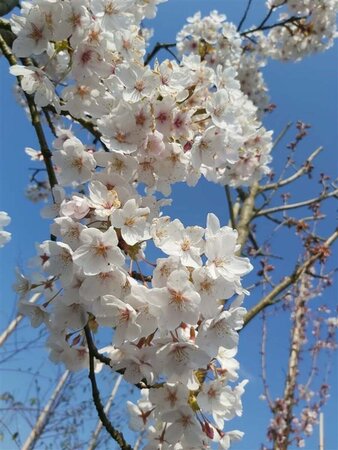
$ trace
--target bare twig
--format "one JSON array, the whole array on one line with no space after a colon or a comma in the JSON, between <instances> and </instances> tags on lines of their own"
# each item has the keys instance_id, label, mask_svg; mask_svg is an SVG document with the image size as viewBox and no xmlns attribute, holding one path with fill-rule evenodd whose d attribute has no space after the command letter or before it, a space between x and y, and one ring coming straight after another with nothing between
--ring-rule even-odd
<instances>
[{"instance_id":1,"label":"bare twig","mask_svg":"<svg viewBox=\"0 0 338 450\"><path fill-rule=\"evenodd\" d=\"M110 421L107 416L103 405L100 397L100 393L97 385L95 373L95 363L94 359L96 356L93 350L93 346L90 329L86 324L85 333L87 341L89 352L89 374L88 376L90 380L92 389L92 395L95 406L99 417L103 425L112 438L114 439L122 450L132 450L132 448L126 441L122 433L115 428Z\"/></svg>"},{"instance_id":2,"label":"bare twig","mask_svg":"<svg viewBox=\"0 0 338 450\"><path fill-rule=\"evenodd\" d=\"M322 194L315 198L309 199L302 202L295 203L291 204L287 204L275 207L265 209L258 211L253 214L253 217L256 217L269 215L274 213L288 210L293 209L301 208L301 207L317 203L327 199L331 197L337 197L338 195L338 188L330 192L326 193L326 192Z\"/></svg>"},{"instance_id":3,"label":"bare twig","mask_svg":"<svg viewBox=\"0 0 338 450\"><path fill-rule=\"evenodd\" d=\"M176 60L178 62L180 62L176 55L169 49L176 47L176 43L161 43L157 42L152 51L146 56L144 64L145 66L149 64L150 62L154 57L160 50L164 49L170 53Z\"/></svg>"},{"instance_id":4,"label":"bare twig","mask_svg":"<svg viewBox=\"0 0 338 450\"><path fill-rule=\"evenodd\" d=\"M323 251L319 251L315 254L306 260L302 265L296 266L294 270L291 275L285 277L270 293L265 296L253 307L248 311L244 319L244 327L257 315L263 310L272 304L276 303L275 299L287 288L296 282L300 277L304 273L319 259L323 256L324 249L330 247L335 241L338 237L338 230L336 230L324 243L321 247Z\"/></svg>"},{"instance_id":5,"label":"bare twig","mask_svg":"<svg viewBox=\"0 0 338 450\"><path fill-rule=\"evenodd\" d=\"M264 393L266 399L270 408L271 411L273 407L273 403L271 398L267 381L266 370L266 351L267 329L266 316L264 312L263 310L263 315L262 320L263 318L262 331L261 352L261 362L262 378Z\"/></svg>"},{"instance_id":6,"label":"bare twig","mask_svg":"<svg viewBox=\"0 0 338 450\"><path fill-rule=\"evenodd\" d=\"M252 0L248 0L248 2L246 8L242 17L237 28L237 32L239 32L241 29L243 24L246 19L251 6Z\"/></svg>"},{"instance_id":7,"label":"bare twig","mask_svg":"<svg viewBox=\"0 0 338 450\"><path fill-rule=\"evenodd\" d=\"M225 186L225 190L226 196L227 201L230 219L230 222L233 229L237 228L236 227L236 222L235 218L233 202L232 201L230 189L228 185Z\"/></svg>"},{"instance_id":8,"label":"bare twig","mask_svg":"<svg viewBox=\"0 0 338 450\"><path fill-rule=\"evenodd\" d=\"M38 440L42 434L55 408L60 395L71 375L69 370L66 370L61 377L50 398L48 402L41 412L36 423L33 428L30 434L23 445L21 450L32 450L35 446Z\"/></svg>"},{"instance_id":9,"label":"bare twig","mask_svg":"<svg viewBox=\"0 0 338 450\"><path fill-rule=\"evenodd\" d=\"M114 384L112 391L108 400L104 408L105 415L106 414L108 414L112 404L114 400L120 384L122 380L122 375L118 375ZM99 420L93 434L87 450L93 450L95 449L97 445L97 441L103 426L102 422Z\"/></svg>"},{"instance_id":10,"label":"bare twig","mask_svg":"<svg viewBox=\"0 0 338 450\"><path fill-rule=\"evenodd\" d=\"M309 165L312 161L323 149L323 147L318 147L306 160L301 168L294 173L294 174L287 178L281 180L275 183L274 183L267 184L259 187L260 191L264 191L274 189L274 190L284 186L290 183L291 183L299 178L304 174L308 173L308 169Z\"/></svg>"},{"instance_id":11,"label":"bare twig","mask_svg":"<svg viewBox=\"0 0 338 450\"><path fill-rule=\"evenodd\" d=\"M0 336L0 347L2 346L9 337L14 331L24 317L23 315L19 313L11 322L8 326L2 333ZM38 300L41 295L41 293L37 293L33 295L29 301L33 304Z\"/></svg>"},{"instance_id":12,"label":"bare twig","mask_svg":"<svg viewBox=\"0 0 338 450\"><path fill-rule=\"evenodd\" d=\"M284 128L281 131L273 143L272 148L273 149L277 146L286 134L291 127L292 126L292 122L288 122Z\"/></svg>"},{"instance_id":13,"label":"bare twig","mask_svg":"<svg viewBox=\"0 0 338 450\"><path fill-rule=\"evenodd\" d=\"M292 427L293 410L296 402L295 393L299 371L299 366L301 350L304 344L306 323L306 303L309 298L308 284L307 281L308 277L303 273L300 278L298 288L296 287L293 324L290 335L291 337L289 358L288 361L288 369L286 378L283 398L285 406L284 416L285 420L285 426L282 430L283 436L283 443L277 447L275 445L276 450L287 450L290 443L290 435Z\"/></svg>"},{"instance_id":14,"label":"bare twig","mask_svg":"<svg viewBox=\"0 0 338 450\"><path fill-rule=\"evenodd\" d=\"M287 26L289 24L294 24L298 22L307 18L306 16L292 16L279 22L277 22L271 25L264 25L260 24L260 25L252 29L250 29L241 33L240 32L241 36L246 36L255 32L267 30L279 27Z\"/></svg>"}]
</instances>

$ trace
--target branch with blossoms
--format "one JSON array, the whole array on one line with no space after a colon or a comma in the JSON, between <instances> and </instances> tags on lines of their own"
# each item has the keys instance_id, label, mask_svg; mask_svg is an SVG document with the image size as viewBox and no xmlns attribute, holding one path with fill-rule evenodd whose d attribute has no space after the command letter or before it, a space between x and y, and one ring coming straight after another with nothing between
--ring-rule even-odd
<instances>
[{"instance_id":1,"label":"branch with blossoms","mask_svg":"<svg viewBox=\"0 0 338 450\"><path fill-rule=\"evenodd\" d=\"M45 166L47 171L50 187L53 188L57 183L56 175L55 174L51 159L52 154L48 146L44 131L43 130L40 119L40 115L37 109L37 107L34 101L30 95L25 93L25 95L30 114L32 125L34 127L40 146L40 150L43 157ZM0 32L0 48L2 53L6 58L11 66L17 66L17 62L6 42ZM21 77L18 72L17 77L19 85L21 86Z\"/></svg>"},{"instance_id":2,"label":"branch with blossoms","mask_svg":"<svg viewBox=\"0 0 338 450\"><path fill-rule=\"evenodd\" d=\"M122 374L125 381L140 388L140 397L136 404L127 401L131 430L145 432L149 447L211 448L216 445L225 450L242 435L240 431L224 431L224 422L242 413L241 399L247 379L238 383L238 363L235 359L240 329L262 310L274 303L317 262L326 260L337 231L324 241L315 233L307 233L305 217L296 223L308 253L303 263L279 283L275 283L265 246L256 235L255 219L283 212L283 221L291 226L286 210L311 206L315 224L320 216L318 204L338 193L323 182L321 194L316 198L288 205L285 193L283 205L268 207L275 192L311 171L311 162L320 150L315 151L308 159L305 167L268 189L259 181L270 173L272 133L262 126L263 113L272 110L261 70L263 58L270 56L290 59L308 51L307 44L295 53L290 49L310 26L292 13L293 5L282 2L292 15L272 25L266 24L276 6L272 6L258 28L241 33L214 10L209 17L194 16L178 35L176 44L159 44L146 56L146 33L141 26L143 19L154 17L159 0L148 2L94 0L84 3L39 0L22 8L20 18L11 18L11 28L16 38L9 44L1 37L1 49L11 66L10 73L18 77L19 88L24 94L40 147L39 151L28 150L35 160L44 159L54 202L42 210L43 216L53 220L51 231L56 240L47 240L38 245L34 263L39 279L38 285L20 275L18 283L26 286L18 304L35 326L45 325L49 333L48 344L51 359L74 371L88 368L94 404L104 427L123 450L131 448L105 413L96 379L95 368L104 370L104 365ZM205 226L184 226L180 220L163 215L163 208L169 205L172 185L179 182L194 186L202 176L225 187L232 228L223 225L213 213L208 214ZM243 279L253 268L245 253L249 243L253 244L256 258L262 255L260 277L272 290L247 313L242 304L248 292L243 285ZM90 327L95 325L98 333L103 329L111 331L111 344L99 350L94 343ZM81 134L65 127L63 117L78 123L94 137L94 145L87 145ZM266 30L270 33L260 35L259 43L250 50L244 36ZM163 48L175 58L149 65L152 59ZM31 305L26 302L27 294L43 292L44 303ZM55 138L49 147L41 122L44 117ZM148 262L147 243L153 243L156 262ZM278 45L273 41L290 26L299 31L286 34ZM307 132L300 124L293 150ZM170 51L173 46L177 49L179 59ZM319 30L317 38L321 43L324 35ZM264 190L272 190L272 195L267 197Z\"/></svg>"}]
</instances>

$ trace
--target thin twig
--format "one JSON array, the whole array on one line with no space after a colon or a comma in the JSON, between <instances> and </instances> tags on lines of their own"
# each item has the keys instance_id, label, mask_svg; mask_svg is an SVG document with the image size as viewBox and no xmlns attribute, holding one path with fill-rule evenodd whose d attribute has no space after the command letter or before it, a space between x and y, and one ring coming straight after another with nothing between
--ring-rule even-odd
<instances>
[{"instance_id":1,"label":"thin twig","mask_svg":"<svg viewBox=\"0 0 338 450\"><path fill-rule=\"evenodd\" d=\"M95 406L99 417L103 425L112 438L115 440L122 450L132 450L132 448L125 440L123 434L114 427L108 418L106 414L100 397L100 393L97 385L95 373L95 363L94 359L96 356L93 351L91 333L87 325L86 325L85 329L85 333L87 341L89 353L89 374L88 376L90 380L92 389L92 395Z\"/></svg>"},{"instance_id":2,"label":"thin twig","mask_svg":"<svg viewBox=\"0 0 338 450\"><path fill-rule=\"evenodd\" d=\"M277 183L272 183L264 185L265 186L260 186L259 190L264 191L274 189L274 190L284 186L296 180L303 175L303 174L308 173L309 169L308 170L309 165L312 161L323 149L322 145L321 147L319 147L307 158L302 167L289 177L276 182Z\"/></svg>"},{"instance_id":3,"label":"thin twig","mask_svg":"<svg viewBox=\"0 0 338 450\"><path fill-rule=\"evenodd\" d=\"M264 216L278 212L294 209L301 208L301 207L317 203L327 199L331 197L337 197L338 195L338 188L330 192L322 194L315 198L309 199L301 202L290 204L283 205L275 207L264 209L256 212L253 216L255 219L255 217Z\"/></svg>"},{"instance_id":4,"label":"thin twig","mask_svg":"<svg viewBox=\"0 0 338 450\"><path fill-rule=\"evenodd\" d=\"M46 108L42 108L44 114L47 122L52 134L55 136L53 137L57 137L57 135L56 130L49 113L47 109Z\"/></svg>"},{"instance_id":5,"label":"thin twig","mask_svg":"<svg viewBox=\"0 0 338 450\"><path fill-rule=\"evenodd\" d=\"M263 25L262 27L262 24L252 29L245 31L241 33L241 36L246 36L253 33L258 31L262 31L272 29L278 27L286 26L288 24L298 22L307 18L306 16L292 16L288 18L274 24L270 25Z\"/></svg>"},{"instance_id":6,"label":"thin twig","mask_svg":"<svg viewBox=\"0 0 338 450\"><path fill-rule=\"evenodd\" d=\"M86 338L89 351L94 357L104 364L109 366L110 368L111 366L111 362L110 358L100 353L99 352L93 341L92 335L88 325L84 326L84 330Z\"/></svg>"},{"instance_id":7,"label":"thin twig","mask_svg":"<svg viewBox=\"0 0 338 450\"><path fill-rule=\"evenodd\" d=\"M104 408L104 413L108 414L114 400L120 384L122 380L123 377L119 374L114 384L112 391L108 400ZM97 446L98 442L97 442L101 431L103 426L102 422L99 420L96 427L94 431L87 450L95 450L95 448L99 448Z\"/></svg>"},{"instance_id":8,"label":"thin twig","mask_svg":"<svg viewBox=\"0 0 338 450\"><path fill-rule=\"evenodd\" d=\"M236 223L233 205L230 189L228 185L225 185L225 190L228 207L230 219L230 222L233 229L237 228L236 227Z\"/></svg>"},{"instance_id":9,"label":"thin twig","mask_svg":"<svg viewBox=\"0 0 338 450\"><path fill-rule=\"evenodd\" d=\"M267 381L266 372L266 352L267 330L267 320L265 312L263 310L263 314L262 318L263 322L262 327L262 331L261 352L261 362L262 378L264 393L265 396L269 406L272 411L273 405L273 403L271 398Z\"/></svg>"},{"instance_id":10,"label":"thin twig","mask_svg":"<svg viewBox=\"0 0 338 450\"><path fill-rule=\"evenodd\" d=\"M281 131L273 143L272 148L273 150L276 147L286 134L291 127L292 126L292 122L288 122L285 126Z\"/></svg>"},{"instance_id":11,"label":"thin twig","mask_svg":"<svg viewBox=\"0 0 338 450\"><path fill-rule=\"evenodd\" d=\"M176 60L178 62L180 62L176 55L170 50L171 48L176 47L176 43L161 43L157 42L152 51L146 56L144 64L145 66L149 64L150 62L159 51L163 49L167 50Z\"/></svg>"},{"instance_id":12,"label":"thin twig","mask_svg":"<svg viewBox=\"0 0 338 450\"><path fill-rule=\"evenodd\" d=\"M23 91L28 105L31 117L31 121L36 133L40 146L40 150L43 157L47 172L50 186L52 188L57 184L57 180L52 162L52 154L48 146L40 119L40 115L32 96ZM6 43L1 33L0 34L0 48L3 54L8 61L11 66L16 65L17 61L10 49ZM17 79L20 86L21 86L21 76L18 76Z\"/></svg>"},{"instance_id":13,"label":"thin twig","mask_svg":"<svg viewBox=\"0 0 338 450\"><path fill-rule=\"evenodd\" d=\"M330 247L335 241L338 237L338 230L336 230L324 243L321 247L323 251L319 251L308 259L300 266L296 266L292 274L286 277L268 294L264 297L253 307L248 311L244 319L244 327L257 315L263 310L267 307L275 303L276 297L291 285L295 283L300 277L304 273L321 257L322 257L324 249Z\"/></svg>"},{"instance_id":14,"label":"thin twig","mask_svg":"<svg viewBox=\"0 0 338 450\"><path fill-rule=\"evenodd\" d=\"M247 4L246 8L237 28L237 32L239 32L240 31L243 24L247 17L249 10L251 6L252 0L249 0Z\"/></svg>"}]
</instances>

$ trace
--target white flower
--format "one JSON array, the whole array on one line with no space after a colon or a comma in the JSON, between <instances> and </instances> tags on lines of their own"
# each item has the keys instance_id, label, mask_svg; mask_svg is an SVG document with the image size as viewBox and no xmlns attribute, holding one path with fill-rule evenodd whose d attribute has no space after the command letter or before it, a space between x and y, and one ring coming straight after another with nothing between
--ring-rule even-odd
<instances>
[{"instance_id":1,"label":"white flower","mask_svg":"<svg viewBox=\"0 0 338 450\"><path fill-rule=\"evenodd\" d=\"M175 270L184 270L188 272L186 268L182 265L179 256L171 256L167 258L158 258L156 261L156 267L154 268L152 282L153 287L161 288L167 286L167 281L171 273Z\"/></svg>"},{"instance_id":2,"label":"white flower","mask_svg":"<svg viewBox=\"0 0 338 450\"><path fill-rule=\"evenodd\" d=\"M127 28L129 23L131 20L131 16L127 13L130 9L133 4L133 0L92 0L92 9L94 14L97 18L101 20L102 28L108 31L119 29L123 29Z\"/></svg>"},{"instance_id":3,"label":"white flower","mask_svg":"<svg viewBox=\"0 0 338 450\"><path fill-rule=\"evenodd\" d=\"M152 403L156 406L155 414L159 414L168 411L176 410L180 406L187 404L189 395L189 391L186 386L185 386L179 382L175 383L165 383L162 387L151 389L149 391L149 398Z\"/></svg>"},{"instance_id":4,"label":"white flower","mask_svg":"<svg viewBox=\"0 0 338 450\"><path fill-rule=\"evenodd\" d=\"M88 213L90 209L90 204L87 198L77 194L72 196L71 200L67 201L63 200L60 206L60 214L67 217L77 219L81 219L85 217Z\"/></svg>"},{"instance_id":5,"label":"white flower","mask_svg":"<svg viewBox=\"0 0 338 450\"><path fill-rule=\"evenodd\" d=\"M105 185L98 181L92 181L89 186L89 190L90 204L92 208L95 208L95 212L98 217L104 220L114 211L121 206L121 202L119 200L117 192L113 189L108 189Z\"/></svg>"},{"instance_id":6,"label":"white flower","mask_svg":"<svg viewBox=\"0 0 338 450\"><path fill-rule=\"evenodd\" d=\"M39 327L42 323L46 323L48 319L48 314L44 308L39 305L34 304L30 302L22 301L20 301L19 304L18 309L19 313L30 318L31 324L32 327L35 328Z\"/></svg>"},{"instance_id":7,"label":"white flower","mask_svg":"<svg viewBox=\"0 0 338 450\"><path fill-rule=\"evenodd\" d=\"M10 241L11 237L11 233L3 230L3 227L10 225L11 219L6 212L2 211L0 211L0 248Z\"/></svg>"},{"instance_id":8,"label":"white flower","mask_svg":"<svg viewBox=\"0 0 338 450\"><path fill-rule=\"evenodd\" d=\"M234 357L237 352L237 348L227 349L221 346L218 351L216 358L220 364L221 368L217 369L219 374L229 380L234 381L238 378L239 363Z\"/></svg>"},{"instance_id":9,"label":"white flower","mask_svg":"<svg viewBox=\"0 0 338 450\"><path fill-rule=\"evenodd\" d=\"M41 152L42 151L38 151L30 147L26 147L25 149L25 153L30 157L32 161L43 161L43 156ZM11 69L14 67L16 66L12 66Z\"/></svg>"},{"instance_id":10,"label":"white flower","mask_svg":"<svg viewBox=\"0 0 338 450\"><path fill-rule=\"evenodd\" d=\"M195 416L195 415L191 408L187 406L182 406L174 411L168 412L163 415L163 420L172 423L166 428L165 435L165 439L170 443L174 444L181 440L183 435L186 441L186 442L193 446L193 445L200 446L202 442L202 432L201 427Z\"/></svg>"},{"instance_id":11,"label":"white flower","mask_svg":"<svg viewBox=\"0 0 338 450\"><path fill-rule=\"evenodd\" d=\"M211 274L215 278L222 275L226 280L231 282L236 280L250 272L253 268L248 259L246 258L235 256L235 252L237 249L237 232L225 226L216 236L211 237L206 240L205 250L205 254L208 259L207 264Z\"/></svg>"},{"instance_id":12,"label":"white flower","mask_svg":"<svg viewBox=\"0 0 338 450\"><path fill-rule=\"evenodd\" d=\"M190 324L196 324L199 317L199 312L200 296L195 290L193 284L189 281L187 273L183 270L175 270L169 275L166 288L154 288L149 297L149 302L155 307L154 314L156 315L158 307L159 321L159 327L164 330L165 329L173 330L183 322Z\"/></svg>"},{"instance_id":13,"label":"white flower","mask_svg":"<svg viewBox=\"0 0 338 450\"><path fill-rule=\"evenodd\" d=\"M202 349L197 346L197 345L190 342L170 342L163 346L157 351L158 361L162 363L162 371L169 376L169 382L175 382L179 376L180 382L186 385L189 389L197 389L199 385L193 373L193 370L206 367L210 361L210 356Z\"/></svg>"},{"instance_id":14,"label":"white flower","mask_svg":"<svg viewBox=\"0 0 338 450\"><path fill-rule=\"evenodd\" d=\"M132 341L140 336L141 327L137 324L135 322L137 315L136 311L128 304L123 302L112 295L105 295L101 297L101 301L93 304L93 312L99 324L115 327L114 342L117 345L122 344L125 340Z\"/></svg>"},{"instance_id":15,"label":"white flower","mask_svg":"<svg viewBox=\"0 0 338 450\"><path fill-rule=\"evenodd\" d=\"M192 274L192 279L196 290L199 294L201 298L200 311L205 318L212 318L221 310L221 300L230 298L235 293L235 288L234 283L231 283L220 277L216 278L212 277L208 267L202 267L194 270Z\"/></svg>"},{"instance_id":16,"label":"white flower","mask_svg":"<svg viewBox=\"0 0 338 450\"><path fill-rule=\"evenodd\" d=\"M149 238L148 229L147 218L150 212L149 208L139 208L135 199L129 199L122 208L114 211L111 216L111 224L115 227L120 229L123 238L128 245L134 245L141 241Z\"/></svg>"},{"instance_id":17,"label":"white flower","mask_svg":"<svg viewBox=\"0 0 338 450\"><path fill-rule=\"evenodd\" d=\"M22 77L21 82L21 86L24 91L28 94L34 94L34 100L38 106L43 107L52 104L59 112L59 100L55 92L54 86L47 76L43 70L33 66L25 66L15 65L10 67L10 73L13 75Z\"/></svg>"},{"instance_id":18,"label":"white flower","mask_svg":"<svg viewBox=\"0 0 338 450\"><path fill-rule=\"evenodd\" d=\"M196 268L201 266L201 260L200 256L203 252L204 244L202 238L204 234L204 229L197 226L184 228L183 224L177 219L168 225L167 231L168 233L168 237L162 241L159 247L163 251L169 255L180 257L182 265Z\"/></svg>"},{"instance_id":19,"label":"white flower","mask_svg":"<svg viewBox=\"0 0 338 450\"><path fill-rule=\"evenodd\" d=\"M59 276L64 285L68 285L72 281L74 269L73 258L72 259L73 251L67 244L60 242L48 241L44 241L44 243L40 245L41 257L43 270L50 274L54 276Z\"/></svg>"},{"instance_id":20,"label":"white flower","mask_svg":"<svg viewBox=\"0 0 338 450\"><path fill-rule=\"evenodd\" d=\"M208 351L210 355L215 355L218 349L221 345L228 349L236 348L238 343L238 333L233 329L231 321L231 313L228 311L223 311L213 319L209 319L203 322L199 330L199 333L196 339L196 343Z\"/></svg>"},{"instance_id":21,"label":"white flower","mask_svg":"<svg viewBox=\"0 0 338 450\"><path fill-rule=\"evenodd\" d=\"M18 36L13 43L13 52L18 57L29 57L33 54L38 55L47 50L49 37L51 38L44 15L37 4L30 9L25 25L18 34Z\"/></svg>"},{"instance_id":22,"label":"white flower","mask_svg":"<svg viewBox=\"0 0 338 450\"><path fill-rule=\"evenodd\" d=\"M118 241L116 233L113 227L110 227L106 232L102 233L100 230L93 228L86 229L81 232L80 238L83 243L74 253L73 258L75 264L82 268L85 275L95 275L101 272L109 272L113 265L122 266L124 262L124 257L120 249L117 247Z\"/></svg>"},{"instance_id":23,"label":"white flower","mask_svg":"<svg viewBox=\"0 0 338 450\"><path fill-rule=\"evenodd\" d=\"M75 250L81 245L80 236L81 232L87 227L78 222L76 222L70 217L58 217L54 219L54 223L51 227L51 233L58 237L62 238L63 242L69 245L73 249L71 250Z\"/></svg>"},{"instance_id":24,"label":"white flower","mask_svg":"<svg viewBox=\"0 0 338 450\"><path fill-rule=\"evenodd\" d=\"M129 401L127 401L127 407L130 418L129 421L129 426L132 430L136 431L140 431L146 429L148 425L148 421L150 421L152 417L153 405L148 399L148 389L141 389L141 398L136 405Z\"/></svg>"},{"instance_id":25,"label":"white flower","mask_svg":"<svg viewBox=\"0 0 338 450\"><path fill-rule=\"evenodd\" d=\"M154 307L150 305L149 300L149 296L153 295L153 291L146 287L141 285L132 285L131 288L131 294L126 297L125 300L128 303L138 312L136 323L141 327L143 336L148 336L155 331L158 325L157 321L158 314L158 310L154 309Z\"/></svg>"},{"instance_id":26,"label":"white flower","mask_svg":"<svg viewBox=\"0 0 338 450\"><path fill-rule=\"evenodd\" d=\"M80 294L86 301L91 301L99 297L107 294L111 294L119 298L121 296L123 287L126 282L126 275L120 270L116 267L112 267L112 270L105 272L101 272L96 275L92 276L86 276L80 288Z\"/></svg>"},{"instance_id":27,"label":"white flower","mask_svg":"<svg viewBox=\"0 0 338 450\"><path fill-rule=\"evenodd\" d=\"M124 85L126 89L123 93L123 98L128 102L135 103L141 101L145 97L150 97L153 93L159 83L159 78L150 70L148 66L145 68L136 66L132 69L128 66L120 66L117 72L118 77Z\"/></svg>"},{"instance_id":28,"label":"white flower","mask_svg":"<svg viewBox=\"0 0 338 450\"><path fill-rule=\"evenodd\" d=\"M69 185L75 182L82 183L86 182L91 178L92 172L96 165L94 157L88 152L86 152L84 147L80 140L76 138L70 138L64 142L62 150L54 151L53 156L53 161L61 171L59 175L60 182L64 185Z\"/></svg>"}]
</instances>

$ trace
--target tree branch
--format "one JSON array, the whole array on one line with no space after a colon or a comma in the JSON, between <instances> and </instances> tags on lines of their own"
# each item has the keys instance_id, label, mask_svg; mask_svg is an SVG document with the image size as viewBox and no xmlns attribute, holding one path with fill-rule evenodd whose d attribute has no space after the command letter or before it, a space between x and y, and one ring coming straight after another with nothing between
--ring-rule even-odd
<instances>
[{"instance_id":1,"label":"tree branch","mask_svg":"<svg viewBox=\"0 0 338 450\"><path fill-rule=\"evenodd\" d=\"M22 447L22 450L32 450L41 436L49 421L56 407L60 394L63 390L66 384L69 380L71 376L71 372L67 369L63 374L59 380L57 385L54 390L48 402L41 412L35 424L32 428L31 432Z\"/></svg>"},{"instance_id":2,"label":"tree branch","mask_svg":"<svg viewBox=\"0 0 338 450\"><path fill-rule=\"evenodd\" d=\"M237 32L239 32L241 29L243 24L247 17L249 10L251 6L252 0L249 0L247 4L246 8L237 28Z\"/></svg>"},{"instance_id":3,"label":"tree branch","mask_svg":"<svg viewBox=\"0 0 338 450\"><path fill-rule=\"evenodd\" d=\"M108 357L99 352L93 341L92 335L89 327L88 324L84 327L84 330L88 347L89 353L91 354L98 360L112 369L111 363L111 359ZM148 385L147 386L146 380L142 380L142 383L138 383L134 385L140 389L152 387ZM123 369L114 370L115 372L120 374L123 375L125 371L124 367Z\"/></svg>"},{"instance_id":4,"label":"tree branch","mask_svg":"<svg viewBox=\"0 0 338 450\"><path fill-rule=\"evenodd\" d=\"M311 163L316 156L323 150L323 146L319 147L307 158L302 167L298 170L291 176L274 183L267 184L263 186L260 186L259 189L261 191L271 190L271 189L275 190L288 184L291 183L296 180L304 174L308 172L309 163Z\"/></svg>"},{"instance_id":5,"label":"tree branch","mask_svg":"<svg viewBox=\"0 0 338 450\"><path fill-rule=\"evenodd\" d=\"M321 256L322 258L324 249L330 247L335 241L338 237L338 230L336 230L324 243L321 247L322 250L318 252L312 256L300 266L296 266L292 274L286 277L268 294L264 297L253 307L248 311L244 319L244 323L243 328L257 315L264 309L269 306L275 303L275 298L287 288L298 280L304 272L305 273Z\"/></svg>"},{"instance_id":6,"label":"tree branch","mask_svg":"<svg viewBox=\"0 0 338 450\"><path fill-rule=\"evenodd\" d=\"M40 115L32 96L23 91L28 105L31 117L31 121L36 133L40 146L40 150L43 157L45 166L47 171L49 182L51 188L58 184L54 169L52 162L52 154L48 146L40 119ZM8 61L11 66L16 65L17 61L15 57L12 53L10 49L0 31L0 48L3 54ZM21 88L21 76L18 76L17 79Z\"/></svg>"},{"instance_id":7,"label":"tree branch","mask_svg":"<svg viewBox=\"0 0 338 450\"><path fill-rule=\"evenodd\" d=\"M259 186L256 181L251 187L250 191L248 195L245 199L243 203L242 207L240 211L240 215L237 227L236 228L238 232L238 238L237 242L241 247L238 253L242 251L244 245L247 240L249 235L250 229L249 225L251 221L255 214L255 199L257 195Z\"/></svg>"},{"instance_id":8,"label":"tree branch","mask_svg":"<svg viewBox=\"0 0 338 450\"><path fill-rule=\"evenodd\" d=\"M234 211L233 203L232 201L230 189L228 185L225 185L224 187L225 189L226 197L228 205L229 214L230 218L230 222L233 229L237 228L236 227L236 223Z\"/></svg>"},{"instance_id":9,"label":"tree branch","mask_svg":"<svg viewBox=\"0 0 338 450\"><path fill-rule=\"evenodd\" d=\"M115 397L120 384L122 380L122 376L120 374L116 379L112 391L108 400L104 408L104 413L108 414ZM94 431L87 450L95 450L96 447L97 449L97 441L103 426L102 422L99 420L96 427Z\"/></svg>"},{"instance_id":10,"label":"tree branch","mask_svg":"<svg viewBox=\"0 0 338 450\"><path fill-rule=\"evenodd\" d=\"M274 24L270 25L264 25L263 23L256 27L252 29L240 33L241 36L246 36L253 33L258 31L262 31L272 29L278 27L286 26L286 25L291 23L293 24L307 18L306 16L292 16L288 18Z\"/></svg>"},{"instance_id":11,"label":"tree branch","mask_svg":"<svg viewBox=\"0 0 338 450\"><path fill-rule=\"evenodd\" d=\"M296 209L305 206L320 202L327 199L331 197L337 197L338 195L338 188L330 192L322 194L315 198L310 199L305 201L296 203L283 205L275 207L264 209L257 212L253 214L253 217L265 216L274 213L292 209Z\"/></svg>"},{"instance_id":12,"label":"tree branch","mask_svg":"<svg viewBox=\"0 0 338 450\"><path fill-rule=\"evenodd\" d=\"M93 343L90 330L87 324L84 329L87 341L89 353L89 374L88 376L90 380L92 389L92 395L95 406L99 417L103 425L112 438L115 440L122 450L132 450L132 448L125 440L123 434L116 429L112 424L108 418L105 412L104 407L101 401L100 394L97 384L96 380L95 371L95 365L94 358L97 356L93 350Z\"/></svg>"},{"instance_id":13,"label":"tree branch","mask_svg":"<svg viewBox=\"0 0 338 450\"><path fill-rule=\"evenodd\" d=\"M150 62L154 57L161 49L165 49L166 50L175 58L177 62L180 62L176 55L170 50L171 48L176 47L176 43L161 43L157 42L153 49L146 57L144 63L145 66L149 64Z\"/></svg>"},{"instance_id":14,"label":"tree branch","mask_svg":"<svg viewBox=\"0 0 338 450\"><path fill-rule=\"evenodd\" d=\"M88 325L84 326L84 330L88 347L89 353L90 354L104 364L109 366L111 369L111 364L110 366L111 361L109 357L107 357L99 352L93 341L92 337L91 332Z\"/></svg>"}]
</instances>

